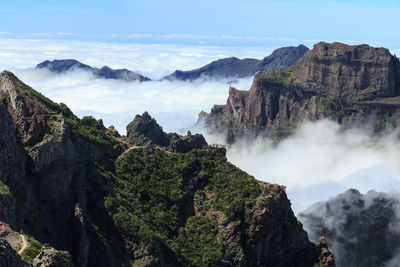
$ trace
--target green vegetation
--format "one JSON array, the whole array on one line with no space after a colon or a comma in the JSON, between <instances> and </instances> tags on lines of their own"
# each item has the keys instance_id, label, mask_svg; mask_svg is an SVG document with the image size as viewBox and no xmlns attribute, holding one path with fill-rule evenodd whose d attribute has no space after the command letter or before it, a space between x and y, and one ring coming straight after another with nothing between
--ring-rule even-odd
<instances>
[{"instance_id":1,"label":"green vegetation","mask_svg":"<svg viewBox=\"0 0 400 267\"><path fill-rule=\"evenodd\" d=\"M29 244L27 248L23 251L22 255L21 255L23 260L27 263L32 263L33 259L41 252L42 247L51 248L50 246L42 244L31 236L25 235L26 238Z\"/></svg>"},{"instance_id":2,"label":"green vegetation","mask_svg":"<svg viewBox=\"0 0 400 267\"><path fill-rule=\"evenodd\" d=\"M33 97L39 100L49 111L49 112L53 112L62 113L67 117L73 116L73 114L69 108L64 104L63 103L59 104L56 103L51 100L22 82L12 73L7 71L5 71L5 72L16 85L18 89L19 89L27 93Z\"/></svg>"},{"instance_id":3,"label":"green vegetation","mask_svg":"<svg viewBox=\"0 0 400 267\"><path fill-rule=\"evenodd\" d=\"M258 77L257 81L261 84L265 85L268 84L276 84L289 85L289 78L293 76L293 73L288 71L271 71L264 74L260 77Z\"/></svg>"},{"instance_id":4,"label":"green vegetation","mask_svg":"<svg viewBox=\"0 0 400 267\"><path fill-rule=\"evenodd\" d=\"M346 114L345 112L345 108L346 104L343 100L339 99L340 100L333 99L329 99L321 97L322 98L317 98L317 105L323 112L326 115L331 119L340 123L341 123Z\"/></svg>"},{"instance_id":5,"label":"green vegetation","mask_svg":"<svg viewBox=\"0 0 400 267\"><path fill-rule=\"evenodd\" d=\"M107 134L107 132L98 122L95 118L91 116L83 117L82 120L74 116L65 119L67 123L71 128L72 132L74 136L78 137L95 144L105 147L112 147L114 150L121 151L127 147L126 144L119 141L112 136L111 133Z\"/></svg>"},{"instance_id":6,"label":"green vegetation","mask_svg":"<svg viewBox=\"0 0 400 267\"><path fill-rule=\"evenodd\" d=\"M10 192L8 186L6 185L0 180L0 194L10 194Z\"/></svg>"},{"instance_id":7,"label":"green vegetation","mask_svg":"<svg viewBox=\"0 0 400 267\"><path fill-rule=\"evenodd\" d=\"M177 262L183 265L196 266L207 266L212 263L216 263L233 252L226 250L217 227L217 220L213 219L207 214L207 210L227 218L244 219L246 212L260 193L260 186L255 179L226 161L225 149L221 148L214 149L210 148L192 150L188 153L169 153L156 148L138 148L130 151L119 158L114 166L110 164L98 164L93 169L94 173L88 173L94 178L89 178L89 186L98 181L100 188L93 189L98 193L104 192L104 205L112 221L119 230L124 240L128 253L131 253L140 246L148 251L170 251L169 255L175 255ZM101 243L101 237L105 235L101 227L95 226L93 230ZM202 193L205 201L199 202L197 196ZM196 208L200 214L194 215ZM98 244L107 250L105 245Z\"/></svg>"},{"instance_id":8,"label":"green vegetation","mask_svg":"<svg viewBox=\"0 0 400 267\"><path fill-rule=\"evenodd\" d=\"M375 129L377 131L381 131L385 129L390 128L394 129L394 128L398 127L399 123L400 122L396 119L390 116L386 115L379 115L376 122Z\"/></svg>"},{"instance_id":9,"label":"green vegetation","mask_svg":"<svg viewBox=\"0 0 400 267\"><path fill-rule=\"evenodd\" d=\"M43 135L42 142L52 133L52 129L56 124L60 123L60 115L63 114L67 125L71 127L72 133L75 136L100 146L113 148L114 150L121 151L127 146L110 135L112 134L107 134L105 129L100 126L96 119L90 116L89 117L85 117L81 120L73 114L71 110L63 103L57 104L22 82L15 75L10 72L6 72L10 78L16 85L19 90L28 94L36 99L45 106L50 113L56 113L48 117L47 124L47 128ZM29 145L26 149L30 149Z\"/></svg>"},{"instance_id":10,"label":"green vegetation","mask_svg":"<svg viewBox=\"0 0 400 267\"><path fill-rule=\"evenodd\" d=\"M174 249L180 252L183 258L188 259L191 266L207 266L213 262L218 262L222 257L223 253L222 248L222 244L215 238L218 232L216 223L207 218L199 216L195 216L188 218L185 227L180 228L175 244L179 246Z\"/></svg>"}]
</instances>

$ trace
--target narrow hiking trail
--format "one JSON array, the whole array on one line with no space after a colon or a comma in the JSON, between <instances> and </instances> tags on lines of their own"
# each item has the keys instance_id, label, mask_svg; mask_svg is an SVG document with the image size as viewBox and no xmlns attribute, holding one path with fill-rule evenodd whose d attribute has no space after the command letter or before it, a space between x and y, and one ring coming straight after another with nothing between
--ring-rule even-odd
<instances>
[{"instance_id":1,"label":"narrow hiking trail","mask_svg":"<svg viewBox=\"0 0 400 267\"><path fill-rule=\"evenodd\" d=\"M22 238L22 243L23 243L21 248L18 252L19 255L23 255L22 254L27 247L28 247L28 243L24 235L22 234L20 234L21 240Z\"/></svg>"}]
</instances>

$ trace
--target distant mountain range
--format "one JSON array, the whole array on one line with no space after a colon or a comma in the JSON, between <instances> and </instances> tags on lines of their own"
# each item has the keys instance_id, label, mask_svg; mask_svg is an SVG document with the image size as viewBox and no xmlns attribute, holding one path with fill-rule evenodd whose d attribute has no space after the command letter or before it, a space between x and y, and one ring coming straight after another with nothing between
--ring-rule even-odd
<instances>
[{"instance_id":1,"label":"distant mountain range","mask_svg":"<svg viewBox=\"0 0 400 267\"><path fill-rule=\"evenodd\" d=\"M264 72L272 70L281 70L293 64L305 54L309 50L305 45L300 45L296 47L292 46L284 47L274 50L272 54L261 60L249 58L239 59L235 57L225 58L214 61L200 68L194 70L186 71L177 70L170 75L165 77L164 79L171 80L187 80L191 81L203 77L216 78L237 77L239 78L252 76L258 72Z\"/></svg>"},{"instance_id":2,"label":"distant mountain range","mask_svg":"<svg viewBox=\"0 0 400 267\"><path fill-rule=\"evenodd\" d=\"M107 66L105 66L100 69L92 67L88 65L82 63L74 59L63 59L61 60L53 60L51 61L47 60L37 65L35 69L41 69L46 68L52 72L57 73L65 73L65 72L78 69L88 71L93 73L93 75L99 78L112 79L118 79L130 81L141 81L139 82L148 81L152 80L148 78L139 74L126 69L112 69Z\"/></svg>"},{"instance_id":3,"label":"distant mountain range","mask_svg":"<svg viewBox=\"0 0 400 267\"><path fill-rule=\"evenodd\" d=\"M300 45L296 47L292 46L288 47L284 47L277 49L270 55L261 60L249 58L241 59L233 57L216 60L200 68L194 70L186 71L177 70L171 74L161 79L163 80L177 80L192 81L204 77L214 79L232 77L240 78L252 76L258 72L264 72L272 70L281 70L290 66L303 56L309 50L305 45ZM89 66L73 59L62 59L60 60L44 61L36 66L37 69L44 68L56 73L63 73L69 71L78 69L92 72L96 77L108 79L119 79L131 81L150 81L151 79L126 69L117 69L115 70L105 66L100 69Z\"/></svg>"}]
</instances>

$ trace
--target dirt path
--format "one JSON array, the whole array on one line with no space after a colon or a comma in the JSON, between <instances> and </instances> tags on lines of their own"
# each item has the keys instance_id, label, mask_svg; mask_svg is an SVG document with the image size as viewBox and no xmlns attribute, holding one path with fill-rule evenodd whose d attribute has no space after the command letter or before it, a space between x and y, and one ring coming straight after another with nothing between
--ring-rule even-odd
<instances>
[{"instance_id":1,"label":"dirt path","mask_svg":"<svg viewBox=\"0 0 400 267\"><path fill-rule=\"evenodd\" d=\"M142 148L146 148L150 146L131 146L121 154L118 158L119 159L121 158L129 152L134 149ZM174 154L173 152L169 151L164 148L157 146L152 147L160 150L164 150L163 151L169 154Z\"/></svg>"},{"instance_id":2,"label":"dirt path","mask_svg":"<svg viewBox=\"0 0 400 267\"><path fill-rule=\"evenodd\" d=\"M121 158L130 151L134 149L140 148L144 148L146 146L131 146L121 154L118 158L119 159Z\"/></svg>"},{"instance_id":3,"label":"dirt path","mask_svg":"<svg viewBox=\"0 0 400 267\"><path fill-rule=\"evenodd\" d=\"M20 238L21 237L23 243L21 248L18 252L19 255L23 255L22 254L27 247L28 247L28 243L24 235L22 234L20 234Z\"/></svg>"}]
</instances>

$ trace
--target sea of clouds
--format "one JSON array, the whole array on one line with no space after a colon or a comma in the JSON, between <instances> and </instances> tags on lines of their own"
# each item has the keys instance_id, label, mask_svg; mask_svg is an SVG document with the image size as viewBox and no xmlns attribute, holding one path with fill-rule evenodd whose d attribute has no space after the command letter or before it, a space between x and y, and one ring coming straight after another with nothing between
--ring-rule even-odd
<instances>
[{"instance_id":1,"label":"sea of clouds","mask_svg":"<svg viewBox=\"0 0 400 267\"><path fill-rule=\"evenodd\" d=\"M73 71L65 74L57 75L44 70L35 70L33 66L45 60L72 58L95 67L109 66L113 68L126 68L136 71L153 79L158 79L171 73L176 69L188 70L200 67L214 60L229 56L262 58L272 52L273 48L196 47L192 46L166 45L123 44L46 40L22 40L0 39L0 68L13 71L20 79L56 102L66 103L77 116L92 115L98 119L102 118L106 126L113 125L124 135L126 126L136 115L148 111L168 132L173 131L181 133L193 126L200 111L209 111L214 104L224 104L228 96L229 84L241 90L249 90L253 78L239 79L226 79L215 81L206 79L190 82L157 80L143 83L101 79L93 77L90 73L82 71ZM234 164L261 180L285 185L296 214L315 202L327 199L350 188L354 188L364 193L371 189L387 192L400 185L400 172L398 164L400 157L400 146L397 140L397 132L385 134L379 137L373 136L370 132L358 129L342 131L337 123L326 120L317 122L304 122L293 136L276 145L267 139L258 139L251 141L240 141L228 149L227 158ZM223 143L223 137L214 135L205 135L209 143Z\"/></svg>"}]
</instances>

